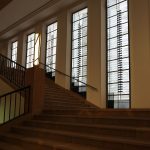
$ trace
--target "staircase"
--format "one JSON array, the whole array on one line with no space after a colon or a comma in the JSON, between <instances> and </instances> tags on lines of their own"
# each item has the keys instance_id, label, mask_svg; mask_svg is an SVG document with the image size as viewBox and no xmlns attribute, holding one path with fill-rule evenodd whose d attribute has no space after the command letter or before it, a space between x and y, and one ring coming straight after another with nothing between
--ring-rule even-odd
<instances>
[{"instance_id":1,"label":"staircase","mask_svg":"<svg viewBox=\"0 0 150 150\"><path fill-rule=\"evenodd\" d=\"M104 110L100 109L89 103L75 94L58 86L52 81L45 79L45 101L43 111L39 114L33 116L32 119L25 121L18 125L12 126L10 130L6 134L0 133L0 150L41 150L150 150L150 111L146 110Z\"/></svg>"}]
</instances>

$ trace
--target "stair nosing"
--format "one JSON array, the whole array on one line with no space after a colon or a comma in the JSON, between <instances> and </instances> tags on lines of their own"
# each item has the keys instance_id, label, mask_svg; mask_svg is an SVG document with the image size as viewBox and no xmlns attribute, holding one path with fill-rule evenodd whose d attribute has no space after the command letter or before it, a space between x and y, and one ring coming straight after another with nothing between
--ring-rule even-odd
<instances>
[{"instance_id":1,"label":"stair nosing","mask_svg":"<svg viewBox=\"0 0 150 150\"><path fill-rule=\"evenodd\" d=\"M138 145L140 146L145 145L150 146L150 145L149 141L148 141L144 142L146 141L136 140L138 139L134 140L132 139L128 140L127 138L123 138L111 137L111 138L107 136L102 136L104 137L99 136L99 137L91 135L90 136L87 134L82 134L82 135L77 133L65 131L55 131L48 129L50 130L42 129L36 129L30 128L30 130L37 132L37 131L40 132L44 132L48 134L49 133L62 135L66 136L70 136L73 137L73 136L77 138L79 137L80 138L84 138L90 140L106 141L118 143L118 142L123 144ZM20 129L24 128L25 130L29 130L29 127L19 127ZM16 129L18 128L17 126Z\"/></svg>"}]
</instances>

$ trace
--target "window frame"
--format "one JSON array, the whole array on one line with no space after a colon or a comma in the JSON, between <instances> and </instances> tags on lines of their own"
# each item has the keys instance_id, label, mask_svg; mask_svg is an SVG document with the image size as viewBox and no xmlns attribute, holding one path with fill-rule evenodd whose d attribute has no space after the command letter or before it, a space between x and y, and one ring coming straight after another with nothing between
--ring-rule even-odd
<instances>
[{"instance_id":1,"label":"window frame","mask_svg":"<svg viewBox=\"0 0 150 150\"><path fill-rule=\"evenodd\" d=\"M57 49L58 35L58 22L59 21L55 20L51 22L46 25L45 30L45 36L46 34L45 39L45 63L47 66L46 60L47 62L47 52L48 48L47 50L48 35L48 28L49 26L54 24L57 23L57 29L54 31L57 31L56 38L56 54L55 54L57 57ZM55 80L56 73L55 69L54 71L48 72L47 72L46 68L47 68L45 65L45 69L44 67L46 73L48 74L51 79ZM56 60L55 62L55 68L56 70ZM54 72L54 76L52 75ZM52 32L54 32L53 30Z\"/></svg>"},{"instance_id":2,"label":"window frame","mask_svg":"<svg viewBox=\"0 0 150 150\"><path fill-rule=\"evenodd\" d=\"M29 51L28 47L28 43L31 41L28 42L28 37L33 34L34 34L34 51L33 58L33 62L29 62L28 64L33 63L33 68L34 66L34 62L35 48L35 37L36 33L34 32L32 32L26 35L26 53L25 66L27 69L32 68L32 67L27 68L27 61L28 55L27 57L28 53L28 49Z\"/></svg>"},{"instance_id":3,"label":"window frame","mask_svg":"<svg viewBox=\"0 0 150 150\"><path fill-rule=\"evenodd\" d=\"M122 2L127 1L127 11L128 15L127 13L128 23L127 21L128 25L128 35L127 33L128 37L128 46L127 44L128 48L128 58L129 64L128 62L129 70L128 68L129 72L129 108L122 108L125 109L130 109L131 107L131 57L129 56L131 56L130 52L131 54L130 48L131 50L130 45L130 19L129 15L130 13L129 4L129 0L125 0ZM108 100L109 102L108 97L108 10L107 3L108 5L108 0L106 0L106 14L105 12L106 18L105 22L106 24L106 108L110 108L108 106ZM121 108L112 108L115 109L123 109Z\"/></svg>"},{"instance_id":4,"label":"window frame","mask_svg":"<svg viewBox=\"0 0 150 150\"><path fill-rule=\"evenodd\" d=\"M14 40L16 41L12 41L11 44L11 51L10 56L11 54L11 60L13 61L17 63L18 50L18 40ZM13 48L13 44L16 43L17 41L17 45L16 50L17 48L16 52L17 50L16 57L16 61L13 60L12 57L13 55L12 54L14 49Z\"/></svg>"},{"instance_id":5,"label":"window frame","mask_svg":"<svg viewBox=\"0 0 150 150\"><path fill-rule=\"evenodd\" d=\"M76 10L71 12L71 54L70 52L71 56L71 60L70 63L71 61L70 66L71 64L70 69L71 78L70 81L70 88L71 90L76 92L83 97L86 98L87 94L87 85L86 87L87 81L85 84L85 86L77 86L80 87L85 87L86 89L84 93L83 94L76 90L75 90L73 85L71 84L73 84L72 79L73 79L72 74L72 68L73 60L72 62L73 47L73 15L78 12L83 11L81 10L87 9L87 18L86 16L87 20L87 27L86 25L87 29L87 33L86 38L87 36L87 42L88 40L88 6L83 6L85 7L82 7L78 9L76 9ZM86 58L87 56L87 62L88 60L88 42L86 46L87 48L87 53ZM88 73L87 75L88 71L86 74L86 82L87 80L87 79ZM88 68L86 64L86 70ZM87 63L88 65L88 62Z\"/></svg>"}]
</instances>

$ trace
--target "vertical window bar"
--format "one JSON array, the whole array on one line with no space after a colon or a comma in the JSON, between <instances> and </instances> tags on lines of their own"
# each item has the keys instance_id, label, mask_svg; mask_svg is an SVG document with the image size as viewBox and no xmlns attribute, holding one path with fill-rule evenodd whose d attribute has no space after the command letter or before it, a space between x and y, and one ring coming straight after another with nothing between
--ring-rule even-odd
<instances>
[{"instance_id":1,"label":"vertical window bar","mask_svg":"<svg viewBox=\"0 0 150 150\"><path fill-rule=\"evenodd\" d=\"M107 103L109 108L129 108L130 106L130 79L129 75L130 71L129 66L129 42L128 21L128 0L107 0L107 98L108 102Z\"/></svg>"},{"instance_id":2,"label":"vertical window bar","mask_svg":"<svg viewBox=\"0 0 150 150\"><path fill-rule=\"evenodd\" d=\"M55 77L56 61L56 55L57 39L57 22L53 23L48 26L47 27L47 34L46 49L46 63L47 67L46 68L46 72L49 76L50 78L54 79Z\"/></svg>"},{"instance_id":3,"label":"vertical window bar","mask_svg":"<svg viewBox=\"0 0 150 150\"><path fill-rule=\"evenodd\" d=\"M71 89L85 97L86 96L86 92L87 74L87 35L88 13L88 9L86 8L74 13L73 12L72 21L72 74Z\"/></svg>"}]
</instances>

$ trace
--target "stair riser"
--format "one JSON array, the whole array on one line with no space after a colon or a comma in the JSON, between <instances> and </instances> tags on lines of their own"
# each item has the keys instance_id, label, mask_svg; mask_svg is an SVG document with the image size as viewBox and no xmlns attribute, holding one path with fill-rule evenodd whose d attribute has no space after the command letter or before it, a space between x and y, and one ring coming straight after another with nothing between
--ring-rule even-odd
<instances>
[{"instance_id":1,"label":"stair riser","mask_svg":"<svg viewBox=\"0 0 150 150\"><path fill-rule=\"evenodd\" d=\"M44 106L44 109L47 110L59 110L60 109L69 110L73 111L71 110L80 110L78 111L82 110L80 111L84 110L88 110L86 111L90 110L89 111L93 109L93 110L96 108L92 107L80 106L81 107L75 106Z\"/></svg>"},{"instance_id":2,"label":"stair riser","mask_svg":"<svg viewBox=\"0 0 150 150\"><path fill-rule=\"evenodd\" d=\"M76 100L78 101L74 100L66 100L68 99L64 100L62 100L61 98L57 100L45 99L45 101L43 102L48 103L59 103L66 104L70 104L74 105L72 104L81 105L87 105L91 106L91 104L90 104L85 101L83 102L84 101L80 101Z\"/></svg>"},{"instance_id":3,"label":"stair riser","mask_svg":"<svg viewBox=\"0 0 150 150\"><path fill-rule=\"evenodd\" d=\"M48 114L53 115L51 114L56 115L69 115L67 114L72 115L78 116L89 115L87 116L91 115L91 112L88 110L81 110L83 109L77 110L62 110L60 109L52 110L48 109L50 110L43 110L43 114Z\"/></svg>"},{"instance_id":4,"label":"stair riser","mask_svg":"<svg viewBox=\"0 0 150 150\"><path fill-rule=\"evenodd\" d=\"M88 118L72 117L64 117L52 115L50 116L44 115L40 115L42 116L34 116L34 119L39 120L53 121L62 122L79 123L88 124L92 124L99 125L97 124L106 125L111 125L126 126L145 127L149 127L150 125L150 120L146 121L136 120L137 121L133 120L124 119L108 118Z\"/></svg>"},{"instance_id":5,"label":"stair riser","mask_svg":"<svg viewBox=\"0 0 150 150\"><path fill-rule=\"evenodd\" d=\"M46 106L57 106L62 107L60 106L65 107L67 106L72 107L91 107L93 106L89 106L85 104L75 104L67 103L63 103L59 102L61 103L57 102L51 102L43 104Z\"/></svg>"},{"instance_id":6,"label":"stair riser","mask_svg":"<svg viewBox=\"0 0 150 150\"><path fill-rule=\"evenodd\" d=\"M56 150L52 147L48 146L43 146L43 145L39 143L40 144L36 143L37 144L25 141L15 138L7 137L2 137L1 135L0 139L1 141L9 143L15 144L23 148L23 150L28 149L29 150L33 150L31 149L36 150Z\"/></svg>"},{"instance_id":7,"label":"stair riser","mask_svg":"<svg viewBox=\"0 0 150 150\"><path fill-rule=\"evenodd\" d=\"M125 128L123 129L106 128L96 127L87 127L86 125L84 126L77 126L68 124L62 125L64 124L58 124L42 123L26 122L22 125L30 127L34 127L37 128L37 127L45 129L61 130L64 131L71 131L77 133L88 133L89 135L104 136L108 135L106 136L120 137L126 137L134 139L136 139L141 140L139 139L149 140L150 138L150 131L143 131L129 130Z\"/></svg>"},{"instance_id":8,"label":"stair riser","mask_svg":"<svg viewBox=\"0 0 150 150\"><path fill-rule=\"evenodd\" d=\"M50 99L46 99L44 101L45 104L50 104L50 103L71 104L71 105L88 105L91 106L90 104L84 102L80 102L81 101L67 100L66 98L64 101L63 99L55 99L55 98L54 99L51 99L51 98ZM93 106L93 105L92 106Z\"/></svg>"},{"instance_id":9,"label":"stair riser","mask_svg":"<svg viewBox=\"0 0 150 150\"><path fill-rule=\"evenodd\" d=\"M45 89L45 93L61 93L68 94L69 91L65 91L61 89L55 88L56 87L52 88L50 87L49 89ZM70 92L69 95L70 97Z\"/></svg>"},{"instance_id":10,"label":"stair riser","mask_svg":"<svg viewBox=\"0 0 150 150\"><path fill-rule=\"evenodd\" d=\"M47 107L48 106L49 107L53 106L56 107L54 106L59 107L93 107L91 106L83 105L79 104L81 105L77 104L69 104L57 103L53 103L49 102L51 103L45 103L44 106ZM95 108L95 107L94 106L94 108Z\"/></svg>"},{"instance_id":11,"label":"stair riser","mask_svg":"<svg viewBox=\"0 0 150 150\"><path fill-rule=\"evenodd\" d=\"M116 117L120 117L120 115L114 114L113 113L109 115L107 114L102 114L97 110L99 109L95 110L97 109L89 109L91 110L85 109L78 109L74 110L76 109L72 110L74 109L70 110L63 109L61 108L57 109L55 108L56 110L45 109L44 108L43 113L48 114L63 115L69 115L67 114L71 115L75 115L80 116L78 115L83 116L83 115L86 116L94 116L92 115L97 116L103 117L101 116L105 117L104 116L108 117L106 116ZM127 115L122 116L124 115L121 116L123 117L127 117Z\"/></svg>"},{"instance_id":12,"label":"stair riser","mask_svg":"<svg viewBox=\"0 0 150 150\"><path fill-rule=\"evenodd\" d=\"M73 103L69 102L71 103L68 102L64 103L66 102L56 101L58 102L52 101L48 100L50 101L45 101L45 105L49 105L60 106L76 106L81 107L79 106L84 106L93 107L89 105L84 103L75 103L71 102Z\"/></svg>"},{"instance_id":13,"label":"stair riser","mask_svg":"<svg viewBox=\"0 0 150 150\"><path fill-rule=\"evenodd\" d=\"M72 95L68 96L70 95L63 93L60 94L59 92L55 93L51 91L52 92L45 93L46 98L47 97L51 97L64 98L70 98L75 99L75 97L71 96Z\"/></svg>"},{"instance_id":14,"label":"stair riser","mask_svg":"<svg viewBox=\"0 0 150 150\"><path fill-rule=\"evenodd\" d=\"M59 96L61 97L54 95L45 95L45 97L44 95L45 99L54 99L63 100L61 99L65 100L74 101L79 101L74 98L65 96ZM81 102L82 102L82 101L81 100Z\"/></svg>"},{"instance_id":15,"label":"stair riser","mask_svg":"<svg viewBox=\"0 0 150 150\"><path fill-rule=\"evenodd\" d=\"M62 134L55 133L51 133L47 134L43 132L38 132L38 135L36 131L31 130L21 129L21 130L17 128L18 129L13 128L12 130L13 130L12 132L23 135L34 137L38 137L48 139L48 138L59 141L63 141L71 143L85 144L88 145L98 147L108 148L112 150L121 150L119 149L126 150L142 150L140 149L145 150L149 150L150 147L142 146L142 147L140 146L132 145L125 143L114 142L101 140L91 139L80 137L71 136Z\"/></svg>"},{"instance_id":16,"label":"stair riser","mask_svg":"<svg viewBox=\"0 0 150 150\"><path fill-rule=\"evenodd\" d=\"M45 101L49 101L54 100L58 101L71 102L75 102L73 103L79 102L83 103L84 101L77 100L74 98L75 99L71 98L63 97L58 98L60 97L50 96L45 96Z\"/></svg>"},{"instance_id":17,"label":"stair riser","mask_svg":"<svg viewBox=\"0 0 150 150\"><path fill-rule=\"evenodd\" d=\"M104 112L93 106L93 108L96 108L94 109L89 111L83 110L65 110L61 109L55 110L44 110L46 113L60 115L69 115L67 114L74 115L82 114L80 115L84 114L88 116L94 116L92 115L97 116L101 116L106 117L104 116L109 117L107 116L116 117L120 117L124 118L122 117L129 118L137 118L135 117L140 118L138 117L143 118L145 118L145 117L142 117L144 116L144 112L143 115L141 113L141 116L136 114L129 115L128 113L124 112L111 112L107 111L109 112L105 111L107 112L104 111ZM150 117L146 116L147 119L148 118L150 118Z\"/></svg>"}]
</instances>

